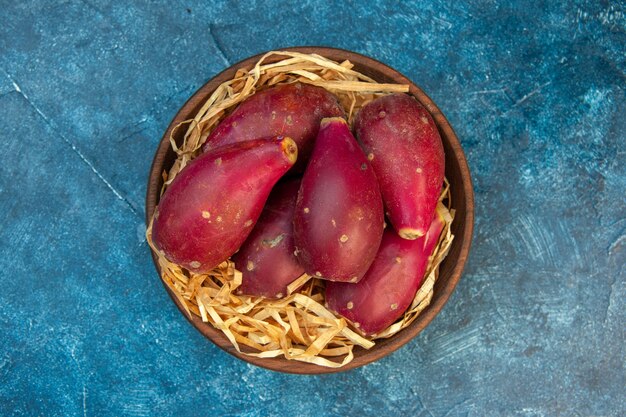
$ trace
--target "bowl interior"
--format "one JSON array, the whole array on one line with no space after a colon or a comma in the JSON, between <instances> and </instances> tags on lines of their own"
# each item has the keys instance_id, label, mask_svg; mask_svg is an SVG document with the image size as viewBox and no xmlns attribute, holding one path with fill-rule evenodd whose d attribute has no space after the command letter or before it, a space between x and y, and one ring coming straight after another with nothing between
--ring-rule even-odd
<instances>
[{"instance_id":1,"label":"bowl interior","mask_svg":"<svg viewBox=\"0 0 626 417\"><path fill-rule=\"evenodd\" d=\"M305 53L315 53L339 62L348 59L353 63L356 70L380 82L410 84L410 93L419 100L430 112L440 132L446 156L446 175L451 185L452 208L456 211L455 219L452 225L452 232L455 236L449 253L440 266L440 275L434 287L434 293L430 304L411 325L390 338L376 341L376 345L368 351L357 346L354 351L354 360L342 368L336 369L326 368L297 361L290 361L283 358L261 359L247 356L237 352L222 332L203 322L197 317L189 318L181 304L165 285L167 291L180 310L200 332L225 351L250 363L266 368L278 371L302 374L316 374L343 371L361 366L374 361L398 349L424 329L443 307L459 280L469 252L473 227L473 193L470 175L464 154L455 133L442 113L428 96L418 87L403 75L389 67L373 59L353 52L331 48L317 47L300 47L283 49ZM194 94L180 110L171 122L160 143L154 158L149 178L146 199L146 222L148 223L155 209L163 183L161 173L172 166L176 156L169 143L170 134L177 124L194 116L213 91L222 83L232 78L238 68L251 68L263 54L259 54L232 66L209 81ZM174 138L180 145L184 134L184 129L177 129ZM159 269L155 254L152 253L156 268ZM274 57L267 62L277 61L281 58Z\"/></svg>"}]
</instances>

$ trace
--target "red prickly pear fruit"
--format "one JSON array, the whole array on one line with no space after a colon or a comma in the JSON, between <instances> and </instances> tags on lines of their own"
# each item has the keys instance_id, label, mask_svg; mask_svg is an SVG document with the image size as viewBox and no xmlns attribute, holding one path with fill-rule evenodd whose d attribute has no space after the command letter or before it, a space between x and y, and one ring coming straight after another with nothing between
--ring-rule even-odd
<instances>
[{"instance_id":1,"label":"red prickly pear fruit","mask_svg":"<svg viewBox=\"0 0 626 417\"><path fill-rule=\"evenodd\" d=\"M423 281L429 258L432 254L445 223L442 215L438 211L426 235L414 240L400 238L392 229L386 229L376 258L363 279L357 284L330 282L326 285L325 296L327 307L350 321L365 335L372 336L387 328L404 313L411 303Z\"/></svg>"},{"instance_id":2,"label":"red prickly pear fruit","mask_svg":"<svg viewBox=\"0 0 626 417\"><path fill-rule=\"evenodd\" d=\"M371 162L379 182L381 191L390 222L400 236L406 239L415 239L425 234L432 220L440 193L445 173L445 158L443 146L437 127L427 109L411 96L404 94L394 94L381 97L372 101L362 108L355 119L355 132Z\"/></svg>"},{"instance_id":3,"label":"red prickly pear fruit","mask_svg":"<svg viewBox=\"0 0 626 417\"><path fill-rule=\"evenodd\" d=\"M280 135L292 138L298 146L299 157L292 171L297 172L303 172L313 147L314 142L318 132L321 119L325 117L344 116L345 112L335 96L323 88L305 84L295 83L274 86L256 93L245 100L210 133L203 147L205 151L227 144Z\"/></svg>"},{"instance_id":4,"label":"red prickly pear fruit","mask_svg":"<svg viewBox=\"0 0 626 417\"><path fill-rule=\"evenodd\" d=\"M345 120L341 118L327 118L322 120L320 129L311 158L304 175L299 192L294 219L294 234L298 259L308 274L333 281L358 282L363 276L372 262L382 238L384 219L382 200L375 175L365 155L352 135Z\"/></svg>"},{"instance_id":5,"label":"red prickly pear fruit","mask_svg":"<svg viewBox=\"0 0 626 417\"><path fill-rule=\"evenodd\" d=\"M277 183L272 191L260 217L251 233L240 249L232 258L236 266L242 273L242 284L239 288L239 293L270 298L281 298L287 294L287 286L305 272L294 255L293 228L293 218L297 196L300 185L300 179L291 179Z\"/></svg>"},{"instance_id":6,"label":"red prickly pear fruit","mask_svg":"<svg viewBox=\"0 0 626 417\"><path fill-rule=\"evenodd\" d=\"M162 196L154 216L152 238L157 249L169 260L194 272L203 273L209 271L232 255L246 239L260 215L273 186L293 165L297 158L297 145L289 138L278 137L270 140L257 140L229 145L201 155L189 163L175 178Z\"/></svg>"}]
</instances>

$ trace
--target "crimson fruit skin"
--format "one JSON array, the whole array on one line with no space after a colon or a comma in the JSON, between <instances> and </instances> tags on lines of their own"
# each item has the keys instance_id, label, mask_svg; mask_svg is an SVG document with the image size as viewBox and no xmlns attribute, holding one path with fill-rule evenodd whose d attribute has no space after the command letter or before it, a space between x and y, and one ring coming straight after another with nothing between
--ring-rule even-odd
<instances>
[{"instance_id":1,"label":"crimson fruit skin","mask_svg":"<svg viewBox=\"0 0 626 417\"><path fill-rule=\"evenodd\" d=\"M287 286L305 272L298 262L294 254L293 227L293 218L297 196L300 185L300 179L289 179L280 181L271 192L264 209L252 232L239 250L232 258L237 269L242 271L242 284L238 289L240 294L259 296L267 298L281 298L287 294Z\"/></svg>"},{"instance_id":2,"label":"crimson fruit skin","mask_svg":"<svg viewBox=\"0 0 626 417\"><path fill-rule=\"evenodd\" d=\"M414 239L425 234L433 218L445 174L445 158L443 146L439 132L428 110L414 98L406 94L399 93L385 96L375 99L363 107L355 118L355 132L370 160L379 181L381 191L390 222L404 239Z\"/></svg>"},{"instance_id":3,"label":"crimson fruit skin","mask_svg":"<svg viewBox=\"0 0 626 417\"><path fill-rule=\"evenodd\" d=\"M293 172L303 172L313 147L319 128L320 121L325 117L344 116L345 112L334 95L321 87L298 83L274 86L256 93L245 100L210 133L203 147L204 152L226 144L280 135L291 137L298 145L299 157Z\"/></svg>"},{"instance_id":4,"label":"crimson fruit skin","mask_svg":"<svg viewBox=\"0 0 626 417\"><path fill-rule=\"evenodd\" d=\"M297 157L297 147L292 139L279 137L273 139L257 140L229 145L201 155L189 163L174 179L161 198L154 216L152 235L155 246L168 260L197 273L208 272L235 252L246 239L260 215L273 186L293 165Z\"/></svg>"},{"instance_id":5,"label":"crimson fruit skin","mask_svg":"<svg viewBox=\"0 0 626 417\"><path fill-rule=\"evenodd\" d=\"M298 196L294 218L294 234L298 259L308 274L331 281L356 282L361 279L373 261L382 238L384 219L382 200L374 172L362 150L352 135L345 120L341 118L327 118L322 120L320 129L310 161L304 174Z\"/></svg>"},{"instance_id":6,"label":"crimson fruit skin","mask_svg":"<svg viewBox=\"0 0 626 417\"><path fill-rule=\"evenodd\" d=\"M410 305L423 281L429 258L432 254L444 225L443 219L437 214L427 234L414 240L403 239L391 228L386 229L376 258L364 278L357 284L330 282L326 285L325 296L327 308L346 318L365 335L372 336L388 327L403 314Z\"/></svg>"}]
</instances>

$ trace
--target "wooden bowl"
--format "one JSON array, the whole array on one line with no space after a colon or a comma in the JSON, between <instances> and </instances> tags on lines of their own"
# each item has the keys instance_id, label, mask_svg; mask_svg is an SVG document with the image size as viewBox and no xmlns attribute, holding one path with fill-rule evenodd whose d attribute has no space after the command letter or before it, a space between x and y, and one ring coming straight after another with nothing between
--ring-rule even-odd
<instances>
[{"instance_id":1,"label":"wooden bowl","mask_svg":"<svg viewBox=\"0 0 626 417\"><path fill-rule=\"evenodd\" d=\"M440 131L446 155L446 176L451 184L452 207L457 212L451 229L455 237L448 255L440 266L440 274L434 288L433 298L430 304L411 325L390 338L376 341L375 346L369 350L355 346L354 360L342 368L332 369L297 361L291 361L281 358L261 359L244 355L238 352L221 332L194 315L190 320L183 307L166 285L165 288L184 316L188 318L193 326L223 350L247 362L272 370L300 374L319 374L349 370L375 361L393 352L408 342L424 329L442 309L460 279L470 249L474 217L473 191L469 169L461 146L451 126L434 102L417 86L407 78L395 70L371 58L349 51L323 47L295 47L284 50L318 54L339 62L348 59L354 64L356 70L382 83L409 84L411 94L429 110ZM228 68L207 82L182 107L171 122L159 145L151 167L146 196L146 223L150 221L159 199L159 194L163 184L161 173L172 166L176 156L169 144L170 133L177 124L193 117L217 86L233 77L237 69L253 67L263 54L244 60ZM178 129L175 139L181 143L184 129ZM152 253L155 266L159 270L156 255ZM279 59L275 57L267 62L273 62Z\"/></svg>"}]
</instances>

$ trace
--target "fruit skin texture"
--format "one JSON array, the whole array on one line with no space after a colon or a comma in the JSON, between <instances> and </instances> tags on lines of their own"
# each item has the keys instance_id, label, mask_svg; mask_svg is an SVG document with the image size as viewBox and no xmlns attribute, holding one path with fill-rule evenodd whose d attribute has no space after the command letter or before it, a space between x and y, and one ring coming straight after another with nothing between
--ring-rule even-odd
<instances>
[{"instance_id":1,"label":"fruit skin texture","mask_svg":"<svg viewBox=\"0 0 626 417\"><path fill-rule=\"evenodd\" d=\"M211 132L206 141L203 150L207 151L226 144L280 135L291 137L298 144L299 157L293 172L303 172L313 147L313 143L317 135L321 119L325 117L344 116L345 112L334 95L323 88L299 83L276 86L257 92L244 101Z\"/></svg>"},{"instance_id":2,"label":"fruit skin texture","mask_svg":"<svg viewBox=\"0 0 626 417\"><path fill-rule=\"evenodd\" d=\"M208 272L235 252L246 239L260 215L273 186L286 171L291 168L297 157L297 147L291 138L275 138L268 140L258 140L230 145L201 155L188 164L176 177L162 196L155 214L152 230L152 238L156 247L170 261L198 273Z\"/></svg>"},{"instance_id":3,"label":"fruit skin texture","mask_svg":"<svg viewBox=\"0 0 626 417\"><path fill-rule=\"evenodd\" d=\"M425 234L433 218L445 173L445 158L443 146L438 130L431 116L425 107L411 96L404 94L394 94L375 99L362 108L355 120L355 132L371 162L379 182L389 220L400 236L406 239L414 239Z\"/></svg>"},{"instance_id":4,"label":"fruit skin texture","mask_svg":"<svg viewBox=\"0 0 626 417\"><path fill-rule=\"evenodd\" d=\"M242 271L242 284L238 289L243 294L273 298L281 298L287 294L287 285L304 273L304 269L298 262L294 254L293 229L293 217L297 195L300 185L300 179L291 179L277 183L272 191L261 215L250 235L236 254L232 258L237 269Z\"/></svg>"},{"instance_id":5,"label":"fruit skin texture","mask_svg":"<svg viewBox=\"0 0 626 417\"><path fill-rule=\"evenodd\" d=\"M308 168L305 172L299 192L294 219L294 234L298 258L308 274L333 281L356 282L362 278L372 262L382 238L384 218L382 200L375 175L363 152L352 135L344 119L338 118L323 119Z\"/></svg>"},{"instance_id":6,"label":"fruit skin texture","mask_svg":"<svg viewBox=\"0 0 626 417\"><path fill-rule=\"evenodd\" d=\"M435 247L444 224L442 217L437 213L426 236L413 240L400 238L393 229L386 229L375 260L365 276L359 283L355 284L331 282L327 283L325 295L327 307L351 321L363 334L371 336L387 328L404 313L411 303L423 281L429 258Z\"/></svg>"}]
</instances>

